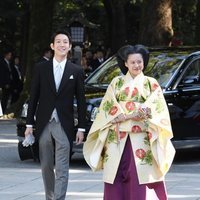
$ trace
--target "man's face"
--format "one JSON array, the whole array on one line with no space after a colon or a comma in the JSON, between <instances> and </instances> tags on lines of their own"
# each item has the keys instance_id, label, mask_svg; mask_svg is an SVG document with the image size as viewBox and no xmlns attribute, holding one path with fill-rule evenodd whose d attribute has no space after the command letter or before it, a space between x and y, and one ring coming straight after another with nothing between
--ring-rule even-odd
<instances>
[{"instance_id":1,"label":"man's face","mask_svg":"<svg viewBox=\"0 0 200 200\"><path fill-rule=\"evenodd\" d=\"M54 56L57 57L57 56L59 57L63 57L67 56L69 50L70 52L71 48L71 45L69 41L69 37L68 39L67 35L63 34L59 34L55 37L54 41L55 42L51 44L52 51L53 49L54 51Z\"/></svg>"},{"instance_id":2,"label":"man's face","mask_svg":"<svg viewBox=\"0 0 200 200\"><path fill-rule=\"evenodd\" d=\"M5 57L8 61L10 61L12 57L12 53L10 52L6 54Z\"/></svg>"},{"instance_id":3,"label":"man's face","mask_svg":"<svg viewBox=\"0 0 200 200\"><path fill-rule=\"evenodd\" d=\"M45 55L47 58L51 59L52 55L52 51L49 50Z\"/></svg>"},{"instance_id":4,"label":"man's face","mask_svg":"<svg viewBox=\"0 0 200 200\"><path fill-rule=\"evenodd\" d=\"M99 58L103 58L103 52L102 51L98 51L97 54L98 59Z\"/></svg>"}]
</instances>

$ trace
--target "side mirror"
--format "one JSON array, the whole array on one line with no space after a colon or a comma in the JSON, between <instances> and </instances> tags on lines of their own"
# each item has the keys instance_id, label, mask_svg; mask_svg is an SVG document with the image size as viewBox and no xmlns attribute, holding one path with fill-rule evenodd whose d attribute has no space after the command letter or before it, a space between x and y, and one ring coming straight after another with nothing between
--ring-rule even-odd
<instances>
[{"instance_id":1,"label":"side mirror","mask_svg":"<svg viewBox=\"0 0 200 200\"><path fill-rule=\"evenodd\" d=\"M197 75L193 75L195 76L186 76L182 81L183 84L191 84L199 82L199 76Z\"/></svg>"}]
</instances>

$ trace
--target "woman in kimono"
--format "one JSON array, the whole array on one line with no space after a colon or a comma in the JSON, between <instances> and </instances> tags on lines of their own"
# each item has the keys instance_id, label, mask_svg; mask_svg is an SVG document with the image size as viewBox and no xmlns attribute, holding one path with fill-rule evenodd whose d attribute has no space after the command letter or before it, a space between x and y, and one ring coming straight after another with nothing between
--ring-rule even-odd
<instances>
[{"instance_id":1,"label":"woman in kimono","mask_svg":"<svg viewBox=\"0 0 200 200\"><path fill-rule=\"evenodd\" d=\"M168 109L161 89L158 83L154 78L145 76L143 73L144 68L147 66L149 58L149 51L142 45L127 45L119 49L117 57L119 66L124 76L115 77L109 85L105 95L102 100L98 113L89 133L83 149L85 159L94 172L103 169L104 193L104 200L167 200L167 195L164 182L164 178L170 167L174 157L175 151L170 140L173 136Z\"/></svg>"}]
</instances>

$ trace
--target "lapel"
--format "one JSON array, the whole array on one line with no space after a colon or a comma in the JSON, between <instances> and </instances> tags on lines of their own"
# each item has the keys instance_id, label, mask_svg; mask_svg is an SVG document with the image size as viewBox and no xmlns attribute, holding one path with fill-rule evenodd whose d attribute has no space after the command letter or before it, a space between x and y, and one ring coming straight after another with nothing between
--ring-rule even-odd
<instances>
[{"instance_id":1,"label":"lapel","mask_svg":"<svg viewBox=\"0 0 200 200\"><path fill-rule=\"evenodd\" d=\"M58 93L60 93L64 87L67 81L68 81L71 74L71 70L70 63L71 62L67 61L65 67L62 78L58 91Z\"/></svg>"},{"instance_id":2,"label":"lapel","mask_svg":"<svg viewBox=\"0 0 200 200\"><path fill-rule=\"evenodd\" d=\"M55 92L53 93L56 93L56 89L54 77L53 68L53 61L52 59L48 66L48 78L51 89Z\"/></svg>"},{"instance_id":3,"label":"lapel","mask_svg":"<svg viewBox=\"0 0 200 200\"><path fill-rule=\"evenodd\" d=\"M63 89L65 84L66 84L67 80L69 80L70 74L71 76L71 71L70 62L67 61L65 67L62 78L58 91L56 91L56 87L55 82L53 70L53 62L52 60L49 66L48 74L48 78L50 85L50 86L54 92L54 93L58 93L59 94L62 90Z\"/></svg>"}]
</instances>

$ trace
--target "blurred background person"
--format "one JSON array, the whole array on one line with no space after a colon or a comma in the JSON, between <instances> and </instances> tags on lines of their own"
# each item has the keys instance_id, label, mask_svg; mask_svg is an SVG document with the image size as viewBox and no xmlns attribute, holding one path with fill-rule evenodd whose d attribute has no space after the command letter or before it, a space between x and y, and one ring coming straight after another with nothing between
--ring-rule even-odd
<instances>
[{"instance_id":1,"label":"blurred background person","mask_svg":"<svg viewBox=\"0 0 200 200\"><path fill-rule=\"evenodd\" d=\"M50 47L48 47L44 49L43 52L42 57L36 62L38 63L46 61L48 61L52 58L53 54L53 53Z\"/></svg>"},{"instance_id":2,"label":"blurred background person","mask_svg":"<svg viewBox=\"0 0 200 200\"><path fill-rule=\"evenodd\" d=\"M23 85L24 79L22 71L22 67L20 63L20 60L19 56L16 56L14 59L14 61L12 67L12 77L13 75L12 83L11 100L11 104L15 103L19 99L20 93L21 93L23 89Z\"/></svg>"},{"instance_id":3,"label":"blurred background person","mask_svg":"<svg viewBox=\"0 0 200 200\"><path fill-rule=\"evenodd\" d=\"M87 78L92 71L92 68L88 65L88 61L87 60L86 55L83 55L81 59L81 66L83 67L85 75L85 78Z\"/></svg>"},{"instance_id":4,"label":"blurred background person","mask_svg":"<svg viewBox=\"0 0 200 200\"><path fill-rule=\"evenodd\" d=\"M4 114L6 110L9 105L9 99L11 95L12 87L11 89L13 77L12 73L12 69L10 61L11 61L12 55L12 51L10 50L5 50L3 54L3 58L0 59L0 86L2 89L2 96L1 98L2 110Z\"/></svg>"},{"instance_id":5,"label":"blurred background person","mask_svg":"<svg viewBox=\"0 0 200 200\"><path fill-rule=\"evenodd\" d=\"M94 71L103 63L105 59L104 58L104 54L102 50L100 49L98 49L94 55L95 57L95 55L97 56L93 59L92 64L92 70Z\"/></svg>"}]
</instances>

